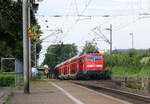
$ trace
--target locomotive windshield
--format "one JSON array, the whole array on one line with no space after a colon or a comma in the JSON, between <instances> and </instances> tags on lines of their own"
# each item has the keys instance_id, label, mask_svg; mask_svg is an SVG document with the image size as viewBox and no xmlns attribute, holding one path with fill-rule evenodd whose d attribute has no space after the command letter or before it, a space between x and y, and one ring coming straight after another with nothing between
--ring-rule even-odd
<instances>
[{"instance_id":1,"label":"locomotive windshield","mask_svg":"<svg viewBox=\"0 0 150 104\"><path fill-rule=\"evenodd\" d=\"M91 56L87 56L87 60L90 61L98 61L102 60L102 56L98 55L89 55Z\"/></svg>"}]
</instances>

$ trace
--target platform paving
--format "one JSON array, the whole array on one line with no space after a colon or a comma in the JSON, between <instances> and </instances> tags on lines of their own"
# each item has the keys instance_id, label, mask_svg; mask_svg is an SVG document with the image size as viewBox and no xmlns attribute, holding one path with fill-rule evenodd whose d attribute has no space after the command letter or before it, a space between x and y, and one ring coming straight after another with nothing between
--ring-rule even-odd
<instances>
[{"instance_id":1,"label":"platform paving","mask_svg":"<svg viewBox=\"0 0 150 104\"><path fill-rule=\"evenodd\" d=\"M0 104L2 104L6 101L8 97L11 93L11 88L7 87L0 87Z\"/></svg>"},{"instance_id":2,"label":"platform paving","mask_svg":"<svg viewBox=\"0 0 150 104\"><path fill-rule=\"evenodd\" d=\"M13 95L6 104L132 104L125 101L120 100L106 95L99 93L93 91L75 84L65 81L47 80L48 81L32 82L30 86L31 86L31 93L29 94L24 94L22 88L18 89L16 89L13 91Z\"/></svg>"}]
</instances>

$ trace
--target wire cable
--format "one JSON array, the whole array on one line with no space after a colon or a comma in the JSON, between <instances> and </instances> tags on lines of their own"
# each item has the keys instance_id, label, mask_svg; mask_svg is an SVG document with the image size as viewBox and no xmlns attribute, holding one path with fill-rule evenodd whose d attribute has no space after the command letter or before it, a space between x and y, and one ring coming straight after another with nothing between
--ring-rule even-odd
<instances>
[{"instance_id":1,"label":"wire cable","mask_svg":"<svg viewBox=\"0 0 150 104\"><path fill-rule=\"evenodd\" d=\"M74 0L76 9L77 15L78 16L79 16L79 12L77 2L77 0Z\"/></svg>"},{"instance_id":2,"label":"wire cable","mask_svg":"<svg viewBox=\"0 0 150 104\"><path fill-rule=\"evenodd\" d=\"M68 28L65 35L66 35L70 32L71 28L72 30L73 28L78 22L85 11L86 11L92 0L89 0L87 4L86 3L85 7L81 13L75 21L73 25L70 25L72 26Z\"/></svg>"}]
</instances>

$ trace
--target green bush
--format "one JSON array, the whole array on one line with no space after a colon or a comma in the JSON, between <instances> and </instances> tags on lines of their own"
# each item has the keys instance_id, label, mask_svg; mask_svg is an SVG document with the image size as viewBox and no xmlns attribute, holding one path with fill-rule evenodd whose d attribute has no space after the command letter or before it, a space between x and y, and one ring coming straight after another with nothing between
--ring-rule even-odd
<instances>
[{"instance_id":1,"label":"green bush","mask_svg":"<svg viewBox=\"0 0 150 104\"><path fill-rule=\"evenodd\" d=\"M124 86L125 86L129 88L142 90L144 88L139 84L129 82L125 83L124 82Z\"/></svg>"},{"instance_id":2,"label":"green bush","mask_svg":"<svg viewBox=\"0 0 150 104\"><path fill-rule=\"evenodd\" d=\"M15 81L15 75L4 74L0 74L0 86L7 86L14 85Z\"/></svg>"},{"instance_id":3,"label":"green bush","mask_svg":"<svg viewBox=\"0 0 150 104\"><path fill-rule=\"evenodd\" d=\"M150 77L150 66L145 65L138 74L139 77Z\"/></svg>"}]
</instances>

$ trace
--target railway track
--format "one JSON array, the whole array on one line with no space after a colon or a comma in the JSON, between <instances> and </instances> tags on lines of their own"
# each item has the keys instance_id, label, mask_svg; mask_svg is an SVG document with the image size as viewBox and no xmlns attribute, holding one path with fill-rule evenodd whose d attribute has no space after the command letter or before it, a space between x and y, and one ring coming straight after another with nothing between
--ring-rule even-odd
<instances>
[{"instance_id":1,"label":"railway track","mask_svg":"<svg viewBox=\"0 0 150 104\"><path fill-rule=\"evenodd\" d=\"M124 90L116 89L118 88L113 85L111 85L115 87L114 88L112 87L113 88L107 87L105 84L105 86L98 84L100 82L96 81L92 81L94 82L88 81L90 82L86 81L72 81L73 83L86 87L96 91L103 91L107 92L112 93L123 96L134 99L140 101L145 102L149 104L150 102L150 96L141 95L139 94L127 91L122 91ZM106 80L106 83L110 83L110 81L107 82Z\"/></svg>"}]
</instances>

